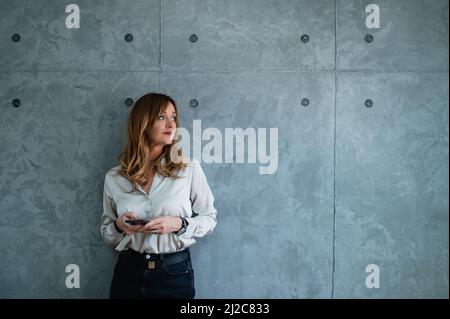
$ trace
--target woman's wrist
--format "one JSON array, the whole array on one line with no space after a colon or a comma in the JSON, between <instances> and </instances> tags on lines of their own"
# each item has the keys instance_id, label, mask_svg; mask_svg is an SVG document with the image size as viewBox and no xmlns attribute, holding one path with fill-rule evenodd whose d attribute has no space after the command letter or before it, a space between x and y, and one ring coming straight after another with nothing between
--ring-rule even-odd
<instances>
[{"instance_id":1,"label":"woman's wrist","mask_svg":"<svg viewBox=\"0 0 450 319\"><path fill-rule=\"evenodd\" d=\"M117 220L118 219L114 220L114 226L117 232L121 233L122 234L125 232L119 228L116 222Z\"/></svg>"},{"instance_id":2,"label":"woman's wrist","mask_svg":"<svg viewBox=\"0 0 450 319\"><path fill-rule=\"evenodd\" d=\"M180 217L181 221L181 226L177 232L176 230L176 235L180 235L184 233L186 230L188 223L186 219L182 217Z\"/></svg>"}]
</instances>

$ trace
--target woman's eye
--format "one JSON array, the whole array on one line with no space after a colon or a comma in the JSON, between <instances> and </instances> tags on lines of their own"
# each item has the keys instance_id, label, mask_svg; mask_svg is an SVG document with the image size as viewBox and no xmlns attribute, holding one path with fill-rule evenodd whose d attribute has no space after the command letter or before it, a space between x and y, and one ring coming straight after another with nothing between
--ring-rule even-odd
<instances>
[{"instance_id":1,"label":"woman's eye","mask_svg":"<svg viewBox=\"0 0 450 319\"><path fill-rule=\"evenodd\" d=\"M161 115L163 116L159 116L158 119L158 120L162 120L165 119L165 116ZM171 119L175 121L177 117L175 116L170 117L173 118Z\"/></svg>"}]
</instances>

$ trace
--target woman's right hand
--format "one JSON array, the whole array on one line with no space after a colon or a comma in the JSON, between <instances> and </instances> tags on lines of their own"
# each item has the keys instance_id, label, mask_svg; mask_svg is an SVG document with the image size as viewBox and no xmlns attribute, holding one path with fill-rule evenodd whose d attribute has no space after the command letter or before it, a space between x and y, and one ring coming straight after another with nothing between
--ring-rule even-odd
<instances>
[{"instance_id":1,"label":"woman's right hand","mask_svg":"<svg viewBox=\"0 0 450 319\"><path fill-rule=\"evenodd\" d=\"M116 219L116 223L117 227L121 229L125 234L130 235L142 231L143 225L132 225L125 222L125 220L132 219L139 219L139 217L137 214L128 211L123 214L122 214Z\"/></svg>"}]
</instances>

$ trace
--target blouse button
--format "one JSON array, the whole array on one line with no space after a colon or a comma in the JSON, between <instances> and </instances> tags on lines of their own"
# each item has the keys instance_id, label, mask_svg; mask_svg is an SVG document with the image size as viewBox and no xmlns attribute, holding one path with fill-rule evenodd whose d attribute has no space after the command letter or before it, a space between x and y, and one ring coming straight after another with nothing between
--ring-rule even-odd
<instances>
[{"instance_id":1,"label":"blouse button","mask_svg":"<svg viewBox=\"0 0 450 319\"><path fill-rule=\"evenodd\" d=\"M145 259L150 259L152 257L148 254L147 253L145 257L147 258Z\"/></svg>"}]
</instances>

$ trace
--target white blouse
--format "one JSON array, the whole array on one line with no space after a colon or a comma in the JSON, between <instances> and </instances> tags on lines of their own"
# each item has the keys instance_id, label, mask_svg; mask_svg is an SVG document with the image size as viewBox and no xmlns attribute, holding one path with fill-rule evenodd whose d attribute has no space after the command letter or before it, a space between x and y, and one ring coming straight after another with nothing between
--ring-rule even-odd
<instances>
[{"instance_id":1,"label":"white blouse","mask_svg":"<svg viewBox=\"0 0 450 319\"><path fill-rule=\"evenodd\" d=\"M196 159L191 162L187 162L187 167L176 172L182 179L173 179L169 177L165 177L155 173L148 195L137 182L137 191L126 193L133 188L130 181L118 174L120 165L110 169L105 175L103 198L103 212L101 216L101 235L107 245L119 251L125 250L130 248L142 253L168 253L182 250L192 245L197 241L193 237L202 237L213 232L217 222L217 211L214 205L214 198L200 164ZM162 234L153 234L136 233L132 235L119 234L114 225L114 220L120 215L128 211L134 212L141 218L150 219L154 217L166 215L180 217L185 217L189 224L184 234L178 236L174 233ZM165 158L161 162L165 164Z\"/></svg>"}]
</instances>

